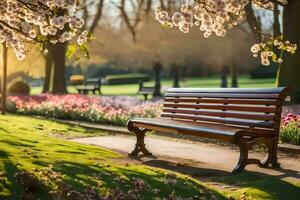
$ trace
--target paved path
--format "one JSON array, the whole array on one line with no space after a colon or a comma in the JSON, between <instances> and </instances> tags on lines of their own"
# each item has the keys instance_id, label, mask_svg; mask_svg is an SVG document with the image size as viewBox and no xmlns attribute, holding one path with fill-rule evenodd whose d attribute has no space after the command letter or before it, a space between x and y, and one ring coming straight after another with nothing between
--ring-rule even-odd
<instances>
[{"instance_id":1,"label":"paved path","mask_svg":"<svg viewBox=\"0 0 300 200\"><path fill-rule=\"evenodd\" d=\"M200 175L206 174L207 175L215 175L219 173L228 173L233 169L237 162L239 155L239 153L237 149L231 147L199 142L195 143L184 140L175 140L157 137L146 137L145 141L147 148L158 158L147 158L143 157L139 160L146 164L161 167L178 169L178 165L192 173L196 173ZM106 136L87 138L82 138L72 139L72 141L100 146L126 154L132 150L135 144L135 137L119 135L113 136ZM282 169L262 169L254 165L247 166L247 170L252 171L257 171L263 173L275 175L279 176L283 178L290 177L300 180L300 159L299 155L288 156L285 154L280 154L279 157ZM253 156L263 158L263 155L259 154L250 154Z\"/></svg>"}]
</instances>

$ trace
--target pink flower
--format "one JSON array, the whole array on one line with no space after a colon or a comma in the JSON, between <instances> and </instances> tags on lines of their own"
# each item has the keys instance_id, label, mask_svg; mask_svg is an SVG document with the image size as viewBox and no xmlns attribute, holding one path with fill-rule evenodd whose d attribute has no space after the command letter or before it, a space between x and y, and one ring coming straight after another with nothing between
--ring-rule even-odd
<instances>
[{"instance_id":1,"label":"pink flower","mask_svg":"<svg viewBox=\"0 0 300 200\"><path fill-rule=\"evenodd\" d=\"M8 101L14 105L18 113L40 115L48 117L64 118L65 119L82 120L119 125L125 125L128 119L135 116L140 117L154 117L159 115L161 108L161 102L145 102L139 99L131 97L92 97L74 94L63 95L41 94L43 95L25 96L9 96Z\"/></svg>"}]
</instances>

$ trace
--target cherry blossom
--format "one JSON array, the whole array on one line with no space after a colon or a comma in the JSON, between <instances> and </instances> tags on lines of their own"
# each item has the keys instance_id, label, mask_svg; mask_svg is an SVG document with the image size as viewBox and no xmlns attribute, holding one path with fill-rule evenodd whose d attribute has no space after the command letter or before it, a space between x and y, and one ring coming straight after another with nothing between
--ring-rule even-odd
<instances>
[{"instance_id":1,"label":"cherry blossom","mask_svg":"<svg viewBox=\"0 0 300 200\"><path fill-rule=\"evenodd\" d=\"M217 36L225 36L228 30L231 29L239 23L246 16L245 7L250 3L257 7L268 9L273 9L274 3L275 1L281 5L285 5L289 2L286 0L276 0L274 1L266 0L198 0L194 0L182 5L180 11L175 12L171 17L168 12L163 10L160 6L156 8L155 15L156 19L164 26L171 27L178 27L181 32L188 33L192 27L197 26L206 38L207 38L214 34ZM258 53L260 53L261 63L264 65L270 65L270 56L274 62L281 63L283 62L282 58L274 53L273 46L281 51L285 51L289 53L294 54L297 48L297 44L292 44L288 41L275 40L271 38L270 40L256 44L251 47L251 51L254 57L258 57Z\"/></svg>"},{"instance_id":2,"label":"cherry blossom","mask_svg":"<svg viewBox=\"0 0 300 200\"><path fill-rule=\"evenodd\" d=\"M21 60L25 58L26 54L25 43L33 41L44 44L56 44L57 42L64 43L70 41L76 36L81 35L81 30L84 24L84 22L79 14L78 0L0 0L0 43L4 44L8 47L12 47L18 59ZM80 40L79 46L86 42L86 41L85 38Z\"/></svg>"},{"instance_id":3,"label":"cherry blossom","mask_svg":"<svg viewBox=\"0 0 300 200\"><path fill-rule=\"evenodd\" d=\"M281 37L280 39L272 39L266 43L262 43L254 44L251 48L251 53L252 51L254 57L258 57L259 52L260 54L262 66L263 65L267 66L270 65L270 58L273 62L278 63L283 63L283 62L282 58L277 56L274 52L274 49L278 48L277 49L284 52L284 51L292 54L296 54L295 53L297 49L297 44L293 44L289 42L291 41L282 41Z\"/></svg>"}]
</instances>

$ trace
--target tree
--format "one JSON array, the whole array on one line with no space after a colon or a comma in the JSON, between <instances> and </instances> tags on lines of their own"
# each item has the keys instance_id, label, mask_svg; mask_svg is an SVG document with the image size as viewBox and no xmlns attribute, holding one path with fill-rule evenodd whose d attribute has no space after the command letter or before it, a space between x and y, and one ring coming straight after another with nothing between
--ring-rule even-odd
<instances>
[{"instance_id":1,"label":"tree","mask_svg":"<svg viewBox=\"0 0 300 200\"><path fill-rule=\"evenodd\" d=\"M67 93L66 86L65 74L66 62L66 53L69 43L62 43L48 46L49 51L47 56L44 58L46 59L45 63L46 63L44 88L43 92L63 93ZM81 29L87 30L90 35L93 34L102 16L103 12L104 0L99 0L95 1L89 0L82 0L80 4L83 11L83 20L87 22L91 22L89 26L86 22ZM96 13L92 15L91 12L94 12L96 6ZM60 52L59 54L55 52Z\"/></svg>"},{"instance_id":2,"label":"tree","mask_svg":"<svg viewBox=\"0 0 300 200\"><path fill-rule=\"evenodd\" d=\"M2 45L2 49L3 53L2 52L3 59L2 69L3 67L2 80L1 87L2 85L1 92L1 107L2 115L5 115L6 111L6 98L7 82L7 48L5 44Z\"/></svg>"},{"instance_id":3,"label":"tree","mask_svg":"<svg viewBox=\"0 0 300 200\"><path fill-rule=\"evenodd\" d=\"M286 54L283 56L284 60L283 64L279 68L277 80L277 86L289 86L290 88L291 99L292 103L300 103L300 78L299 80L300 74L300 51L297 51L295 55ZM283 33L286 40L295 42L300 45L300 26L298 21L300 14L300 1L296 0L289 0L288 6L285 6L283 16Z\"/></svg>"},{"instance_id":4,"label":"tree","mask_svg":"<svg viewBox=\"0 0 300 200\"><path fill-rule=\"evenodd\" d=\"M132 18L128 13L126 9L126 2L128 2L129 1L121 0L120 1L120 5L114 5L120 10L120 14L126 26L130 32L132 36L133 41L136 42L137 27L141 21L141 17L144 5L145 5L146 1L144 0L140 0L132 1L130 2L133 8L133 14ZM150 11L152 1L147 0L147 4L146 13Z\"/></svg>"},{"instance_id":5,"label":"tree","mask_svg":"<svg viewBox=\"0 0 300 200\"><path fill-rule=\"evenodd\" d=\"M228 86L227 75L228 71L228 67L227 66L223 66L225 67L222 67L221 72L221 88L227 88Z\"/></svg>"},{"instance_id":6,"label":"tree","mask_svg":"<svg viewBox=\"0 0 300 200\"><path fill-rule=\"evenodd\" d=\"M159 62L155 62L153 66L153 68L155 79L155 83L153 97L161 97L161 77L160 77L162 69L163 69L163 67Z\"/></svg>"},{"instance_id":7,"label":"tree","mask_svg":"<svg viewBox=\"0 0 300 200\"><path fill-rule=\"evenodd\" d=\"M173 78L173 87L175 88L179 88L180 86L180 69L179 65L178 65L175 63L171 65L171 74Z\"/></svg>"},{"instance_id":8,"label":"tree","mask_svg":"<svg viewBox=\"0 0 300 200\"><path fill-rule=\"evenodd\" d=\"M237 66L235 61L233 61L230 67L231 84L232 89L233 88L237 88L238 86L238 77L237 79L238 75Z\"/></svg>"},{"instance_id":9,"label":"tree","mask_svg":"<svg viewBox=\"0 0 300 200\"><path fill-rule=\"evenodd\" d=\"M43 86L43 91L41 92L45 93L50 91L51 76L51 72L53 68L53 58L51 53L49 51L45 56L44 54L45 66L45 78Z\"/></svg>"},{"instance_id":10,"label":"tree","mask_svg":"<svg viewBox=\"0 0 300 200\"><path fill-rule=\"evenodd\" d=\"M35 42L40 43L46 50L49 46L53 46L57 45L57 49L51 48L47 49L54 52L58 51L63 55L65 54L66 48L62 47L74 38L74 37L79 35L77 40L78 46L82 46L87 40L87 35L84 31L81 35L81 29L84 23L84 21L79 17L75 11L79 10L78 5L76 0L47 1L33 0L29 1L25 0L5 0L0 2L0 43L4 43L5 45L13 48L18 59L20 60L24 59L26 55L25 44L27 42ZM62 73L65 64L60 61L55 61L56 57L57 56L53 55L54 63L56 74ZM61 93L66 92L62 81L60 80L60 85L56 87L54 84L54 91Z\"/></svg>"}]
</instances>

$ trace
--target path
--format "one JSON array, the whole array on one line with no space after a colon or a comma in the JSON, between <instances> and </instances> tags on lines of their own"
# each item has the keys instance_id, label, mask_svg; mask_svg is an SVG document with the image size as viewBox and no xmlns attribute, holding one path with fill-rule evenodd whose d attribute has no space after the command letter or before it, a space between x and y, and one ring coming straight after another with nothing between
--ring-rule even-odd
<instances>
[{"instance_id":1,"label":"path","mask_svg":"<svg viewBox=\"0 0 300 200\"><path fill-rule=\"evenodd\" d=\"M145 141L147 148L158 158L141 157L139 161L144 164L166 168L201 176L205 175L208 176L214 176L220 174L228 173L233 169L237 162L239 155L239 153L237 149L227 146L221 146L209 143L191 142L184 140L175 140L157 137L146 137ZM246 168L249 171L254 171L281 177L282 178L297 179L295 180L300 181L300 155L287 155L280 152L279 158L282 168L280 169L264 169L260 168L255 165L251 165ZM119 135L113 136L106 136L87 138L82 138L72 139L72 141L100 146L126 154L132 150L135 144L135 137ZM253 153L249 156L254 156L263 158L262 154Z\"/></svg>"}]
</instances>

